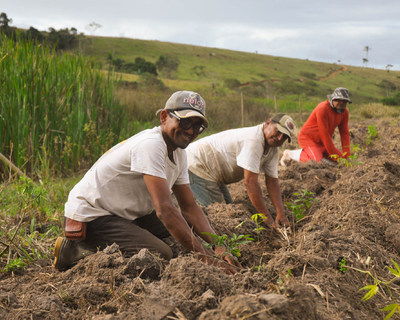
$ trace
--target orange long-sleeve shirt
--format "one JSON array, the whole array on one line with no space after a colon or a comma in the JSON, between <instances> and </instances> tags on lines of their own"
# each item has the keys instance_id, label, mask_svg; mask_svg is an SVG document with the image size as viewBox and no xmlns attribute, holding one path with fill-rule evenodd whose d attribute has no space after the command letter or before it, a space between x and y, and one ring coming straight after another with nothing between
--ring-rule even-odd
<instances>
[{"instance_id":1,"label":"orange long-sleeve shirt","mask_svg":"<svg viewBox=\"0 0 400 320\"><path fill-rule=\"evenodd\" d=\"M350 140L348 124L349 116L349 112L347 108L342 114L337 113L331 108L329 100L320 103L313 111L301 130L298 136L298 141L302 149L311 146L323 146L326 148L328 155L337 155L340 157L346 157L350 156ZM337 149L332 140L332 136L336 127L338 127L341 138L342 149L343 153Z\"/></svg>"}]
</instances>

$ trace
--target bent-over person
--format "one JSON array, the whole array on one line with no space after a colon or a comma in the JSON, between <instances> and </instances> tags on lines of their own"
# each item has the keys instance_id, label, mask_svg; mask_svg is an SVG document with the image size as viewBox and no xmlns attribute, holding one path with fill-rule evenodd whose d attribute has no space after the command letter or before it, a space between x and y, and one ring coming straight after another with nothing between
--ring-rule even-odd
<instances>
[{"instance_id":1,"label":"bent-over person","mask_svg":"<svg viewBox=\"0 0 400 320\"><path fill-rule=\"evenodd\" d=\"M203 262L223 268L226 273L232 275L238 268L214 256L214 252L205 248L192 232L192 230L206 242L212 243L211 236L203 232L215 234L204 213L197 204L190 188L185 149L209 124L205 116L206 103L198 93L187 91L177 91L169 98L164 108L157 111L160 116L160 126L145 130L120 143L112 148L99 159L71 191L65 206L65 234L74 240L58 237L55 247L55 269L64 270L72 266L79 260L116 242L123 255L132 256L144 248L166 259L172 259L172 249L161 239L172 236L188 250L197 253ZM86 235L73 237L73 231L83 231L86 227ZM175 206L171 196L171 189L177 199L180 209ZM226 248L216 247L215 254L223 254ZM226 255L224 259L231 263L236 263Z\"/></svg>"}]
</instances>

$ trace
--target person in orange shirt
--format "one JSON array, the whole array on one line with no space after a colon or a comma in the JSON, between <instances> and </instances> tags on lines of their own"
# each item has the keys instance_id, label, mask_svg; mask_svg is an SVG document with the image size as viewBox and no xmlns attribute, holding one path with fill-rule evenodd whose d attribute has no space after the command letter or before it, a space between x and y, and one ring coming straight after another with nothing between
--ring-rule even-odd
<instances>
[{"instance_id":1,"label":"person in orange shirt","mask_svg":"<svg viewBox=\"0 0 400 320\"><path fill-rule=\"evenodd\" d=\"M349 116L349 112L347 108L347 103L351 104L352 102L349 97L349 92L347 88L339 87L334 90L333 94L327 96L329 100L322 102L315 108L306 122L300 131L298 138L301 149L295 150L285 150L280 162L282 166L286 166L286 161L293 160L299 162L306 162L313 160L317 162L322 162L333 163L328 160L336 161L338 157L345 158L350 156L350 140L348 124ZM336 148L332 140L332 136L336 127L338 127L341 138L342 151Z\"/></svg>"}]
</instances>

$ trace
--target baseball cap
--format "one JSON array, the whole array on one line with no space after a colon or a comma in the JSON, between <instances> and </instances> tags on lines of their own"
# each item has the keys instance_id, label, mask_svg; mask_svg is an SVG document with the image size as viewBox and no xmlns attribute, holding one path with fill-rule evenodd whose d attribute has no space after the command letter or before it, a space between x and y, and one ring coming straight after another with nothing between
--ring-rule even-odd
<instances>
[{"instance_id":1,"label":"baseball cap","mask_svg":"<svg viewBox=\"0 0 400 320\"><path fill-rule=\"evenodd\" d=\"M327 95L327 96L330 101L337 100L345 100L349 102L350 105L352 102L350 98L349 97L349 93L348 89L341 87L339 87L335 89L332 95Z\"/></svg>"},{"instance_id":2,"label":"baseball cap","mask_svg":"<svg viewBox=\"0 0 400 320\"><path fill-rule=\"evenodd\" d=\"M206 104L203 98L198 93L190 91L179 91L172 94L170 98L168 99L164 108L157 110L156 115L157 115L164 109L172 111L181 118L198 117L202 118L204 127L208 128L209 124L207 119L205 117L205 112Z\"/></svg>"},{"instance_id":3,"label":"baseball cap","mask_svg":"<svg viewBox=\"0 0 400 320\"><path fill-rule=\"evenodd\" d=\"M279 113L281 114L276 114L271 120L278 125L277 126L278 131L282 133L287 135L289 143L291 142L291 135L292 137L295 129L295 125L293 119L289 116L285 114Z\"/></svg>"}]
</instances>

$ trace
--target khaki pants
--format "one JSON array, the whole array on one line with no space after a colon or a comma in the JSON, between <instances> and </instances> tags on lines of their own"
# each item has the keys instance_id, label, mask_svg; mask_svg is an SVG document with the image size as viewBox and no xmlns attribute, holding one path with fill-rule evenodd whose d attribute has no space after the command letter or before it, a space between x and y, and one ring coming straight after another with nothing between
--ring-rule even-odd
<instances>
[{"instance_id":1,"label":"khaki pants","mask_svg":"<svg viewBox=\"0 0 400 320\"><path fill-rule=\"evenodd\" d=\"M141 249L146 248L151 252L158 254L165 259L170 260L173 254L171 248L160 239L171 236L166 228L158 218L154 210L151 214L137 219L133 221L130 221L114 215L100 217L92 221L87 223L87 235L85 240L77 241L77 244L83 249L92 251L103 250L107 245L118 244L121 251L125 256L131 256L139 252Z\"/></svg>"}]
</instances>

